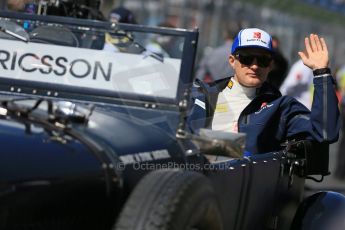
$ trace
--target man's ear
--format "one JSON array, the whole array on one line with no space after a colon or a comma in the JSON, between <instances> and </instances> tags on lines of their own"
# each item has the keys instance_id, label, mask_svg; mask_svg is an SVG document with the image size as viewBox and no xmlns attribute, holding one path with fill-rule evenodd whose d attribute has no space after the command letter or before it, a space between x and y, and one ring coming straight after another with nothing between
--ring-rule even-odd
<instances>
[{"instance_id":1,"label":"man's ear","mask_svg":"<svg viewBox=\"0 0 345 230\"><path fill-rule=\"evenodd\" d=\"M235 57L232 55L230 55L228 61L230 66L234 69L235 65L234 67L235 63Z\"/></svg>"}]
</instances>

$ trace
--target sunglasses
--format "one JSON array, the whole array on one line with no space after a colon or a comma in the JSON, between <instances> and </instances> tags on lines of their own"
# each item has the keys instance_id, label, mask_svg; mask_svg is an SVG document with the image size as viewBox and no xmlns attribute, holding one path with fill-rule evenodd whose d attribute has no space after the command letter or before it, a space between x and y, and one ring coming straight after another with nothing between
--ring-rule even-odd
<instances>
[{"instance_id":1,"label":"sunglasses","mask_svg":"<svg viewBox=\"0 0 345 230\"><path fill-rule=\"evenodd\" d=\"M254 59L256 59L257 64L259 67L266 68L269 66L273 58L266 55L260 55L244 54L238 53L236 54L235 55L236 59L239 60L240 63L248 66L253 64L252 63L254 62Z\"/></svg>"}]
</instances>

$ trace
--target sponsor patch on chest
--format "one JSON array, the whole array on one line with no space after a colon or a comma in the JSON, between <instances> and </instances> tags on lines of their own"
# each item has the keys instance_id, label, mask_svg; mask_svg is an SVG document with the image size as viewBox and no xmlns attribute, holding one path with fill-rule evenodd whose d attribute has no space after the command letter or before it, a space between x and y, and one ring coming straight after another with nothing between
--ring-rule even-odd
<instances>
[{"instance_id":1,"label":"sponsor patch on chest","mask_svg":"<svg viewBox=\"0 0 345 230\"><path fill-rule=\"evenodd\" d=\"M227 112L229 111L228 104L226 103L220 103L216 105L215 113L222 113Z\"/></svg>"},{"instance_id":2,"label":"sponsor patch on chest","mask_svg":"<svg viewBox=\"0 0 345 230\"><path fill-rule=\"evenodd\" d=\"M273 104L268 104L267 102L263 102L259 110L255 112L255 114L259 114L260 113L264 110L269 108L273 106Z\"/></svg>"}]
</instances>

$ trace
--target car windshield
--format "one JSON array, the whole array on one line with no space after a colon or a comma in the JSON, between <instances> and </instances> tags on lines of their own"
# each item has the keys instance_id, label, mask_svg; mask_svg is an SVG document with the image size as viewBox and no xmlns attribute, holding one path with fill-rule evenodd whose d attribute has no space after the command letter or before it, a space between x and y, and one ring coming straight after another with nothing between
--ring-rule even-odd
<instances>
[{"instance_id":1,"label":"car windshield","mask_svg":"<svg viewBox=\"0 0 345 230\"><path fill-rule=\"evenodd\" d=\"M178 97L182 74L183 57L189 53L184 51L188 32L179 29L157 28L134 25L113 25L109 23L93 21L88 22L69 18L29 15L16 13L17 16L9 17L9 15L0 17L0 37L2 45L0 49L0 79L2 83L9 81L13 85L17 83L22 85L49 89L51 93L55 92L61 94L69 92L98 96L127 97L143 97L160 100L156 98L174 99Z\"/></svg>"}]
</instances>

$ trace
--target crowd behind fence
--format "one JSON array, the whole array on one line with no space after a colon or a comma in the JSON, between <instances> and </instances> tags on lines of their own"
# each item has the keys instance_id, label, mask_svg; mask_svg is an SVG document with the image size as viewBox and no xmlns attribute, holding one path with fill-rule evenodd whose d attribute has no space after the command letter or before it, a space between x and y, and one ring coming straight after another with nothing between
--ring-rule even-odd
<instances>
[{"instance_id":1,"label":"crowd behind fence","mask_svg":"<svg viewBox=\"0 0 345 230\"><path fill-rule=\"evenodd\" d=\"M297 16L286 12L280 11L270 8L266 5L260 6L240 1L230 0L232 1L222 0L215 1L205 0L201 1L181 0L177 1L159 0L148 0L144 1L134 0L128 0L124 1L120 1L116 4L122 4L133 11L137 17L139 23L153 25L157 25L162 22L168 20L177 27L186 28L191 29L197 27L200 32L197 60L198 61L208 47L216 47L222 43L222 32L232 26L251 27L259 27L277 36L281 42L282 52L289 61L290 65L298 59L297 53L303 46L303 38L311 33L317 33L326 38L329 45L329 49L331 56L331 64L332 68L336 68L344 64L345 56L345 32L343 25L321 21L301 16Z\"/></svg>"}]
</instances>

